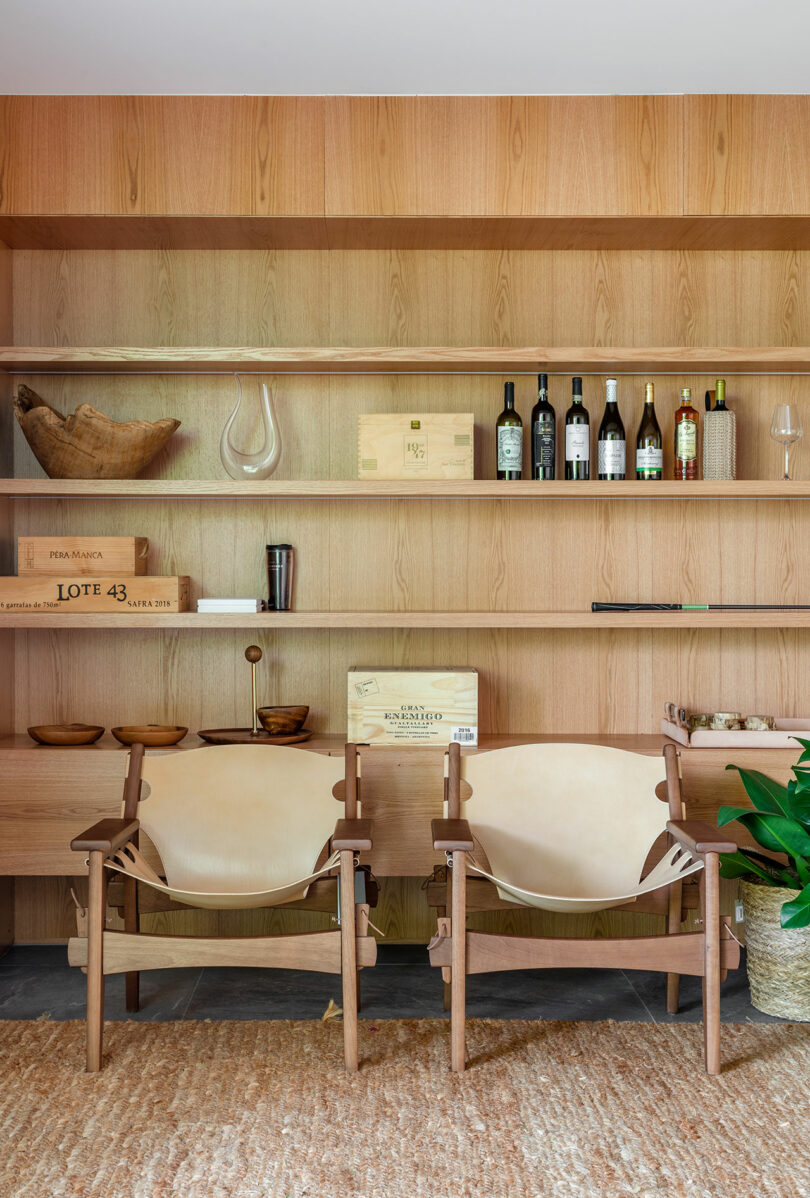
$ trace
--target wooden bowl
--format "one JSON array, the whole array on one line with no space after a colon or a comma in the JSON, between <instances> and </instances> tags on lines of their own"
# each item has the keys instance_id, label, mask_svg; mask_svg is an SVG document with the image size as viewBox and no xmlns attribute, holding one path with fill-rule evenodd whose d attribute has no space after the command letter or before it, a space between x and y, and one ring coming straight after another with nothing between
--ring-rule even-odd
<instances>
[{"instance_id":1,"label":"wooden bowl","mask_svg":"<svg viewBox=\"0 0 810 1198\"><path fill-rule=\"evenodd\" d=\"M50 478L70 479L133 479L146 468L179 426L179 421L169 418L153 422L135 420L122 423L114 421L88 404L80 404L74 413L66 417L56 410L29 388L21 384L14 402L16 416L30 447L38 461Z\"/></svg>"},{"instance_id":2,"label":"wooden bowl","mask_svg":"<svg viewBox=\"0 0 810 1198\"><path fill-rule=\"evenodd\" d=\"M176 744L184 738L188 732L188 727L157 725L115 727L111 729L113 735L120 743L129 746L139 742L147 747L153 747L168 746Z\"/></svg>"},{"instance_id":3,"label":"wooden bowl","mask_svg":"<svg viewBox=\"0 0 810 1198\"><path fill-rule=\"evenodd\" d=\"M72 724L33 726L27 729L29 736L38 744L64 747L91 744L100 738L104 731L104 727L79 723Z\"/></svg>"},{"instance_id":4,"label":"wooden bowl","mask_svg":"<svg viewBox=\"0 0 810 1198\"><path fill-rule=\"evenodd\" d=\"M276 706L258 708L257 713L260 722L265 731L274 735L292 735L299 732L302 728L309 712L309 706Z\"/></svg>"}]
</instances>

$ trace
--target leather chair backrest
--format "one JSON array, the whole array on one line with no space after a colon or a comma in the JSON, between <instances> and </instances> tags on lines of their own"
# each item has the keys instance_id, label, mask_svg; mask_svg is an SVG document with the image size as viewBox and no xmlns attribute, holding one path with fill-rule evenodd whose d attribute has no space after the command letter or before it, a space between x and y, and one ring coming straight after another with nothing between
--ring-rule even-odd
<instances>
[{"instance_id":1,"label":"leather chair backrest","mask_svg":"<svg viewBox=\"0 0 810 1198\"><path fill-rule=\"evenodd\" d=\"M265 891L310 874L343 809L332 795L332 787L344 777L344 757L279 746L233 745L146 756L143 765L144 794L137 809L141 826L158 849L169 884L181 890L220 893Z\"/></svg>"},{"instance_id":2,"label":"leather chair backrest","mask_svg":"<svg viewBox=\"0 0 810 1198\"><path fill-rule=\"evenodd\" d=\"M578 744L555 743L524 745L461 757L461 775L472 787L472 795L462 803L462 815L468 819L490 862L492 874L526 890L569 897L589 898L628 892L638 883L648 852L669 818L668 805L657 798L654 788L666 777L663 756L650 757L608 747Z\"/></svg>"}]
</instances>

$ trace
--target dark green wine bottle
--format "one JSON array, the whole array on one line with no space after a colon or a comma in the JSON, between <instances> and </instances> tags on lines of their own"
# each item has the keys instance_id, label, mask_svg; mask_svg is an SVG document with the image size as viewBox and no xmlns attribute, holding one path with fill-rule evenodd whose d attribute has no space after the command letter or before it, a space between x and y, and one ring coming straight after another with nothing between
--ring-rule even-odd
<instances>
[{"instance_id":1,"label":"dark green wine bottle","mask_svg":"<svg viewBox=\"0 0 810 1198\"><path fill-rule=\"evenodd\" d=\"M572 403L566 414L565 425L565 479L570 480L588 480L590 460L590 436L589 415L582 402L582 377L573 377L572 382Z\"/></svg>"},{"instance_id":2,"label":"dark green wine bottle","mask_svg":"<svg viewBox=\"0 0 810 1198\"><path fill-rule=\"evenodd\" d=\"M551 480L555 479L556 449L556 424L555 411L548 398L548 375L542 372L538 377L538 399L531 413L532 447L532 475L534 479Z\"/></svg>"},{"instance_id":3,"label":"dark green wine bottle","mask_svg":"<svg viewBox=\"0 0 810 1198\"><path fill-rule=\"evenodd\" d=\"M661 433L654 410L654 384L648 382L645 386L645 402L636 439L636 479L641 480L661 480L663 476L663 445Z\"/></svg>"},{"instance_id":4,"label":"dark green wine bottle","mask_svg":"<svg viewBox=\"0 0 810 1198\"><path fill-rule=\"evenodd\" d=\"M497 479L502 480L520 480L522 476L522 443L523 431L521 419L514 409L514 382L510 381L504 384L504 397L505 405L496 422L496 431Z\"/></svg>"}]
</instances>

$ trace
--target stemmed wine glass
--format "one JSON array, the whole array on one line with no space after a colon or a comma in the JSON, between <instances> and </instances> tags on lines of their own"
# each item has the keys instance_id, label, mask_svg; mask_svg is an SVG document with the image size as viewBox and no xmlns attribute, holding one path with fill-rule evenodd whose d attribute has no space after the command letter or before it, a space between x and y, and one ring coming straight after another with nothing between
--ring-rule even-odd
<instances>
[{"instance_id":1,"label":"stemmed wine glass","mask_svg":"<svg viewBox=\"0 0 810 1198\"><path fill-rule=\"evenodd\" d=\"M784 444L785 462L783 479L789 481L789 448L791 444L799 440L803 434L801 419L797 406L793 404L779 404L774 407L770 430L771 439Z\"/></svg>"}]
</instances>

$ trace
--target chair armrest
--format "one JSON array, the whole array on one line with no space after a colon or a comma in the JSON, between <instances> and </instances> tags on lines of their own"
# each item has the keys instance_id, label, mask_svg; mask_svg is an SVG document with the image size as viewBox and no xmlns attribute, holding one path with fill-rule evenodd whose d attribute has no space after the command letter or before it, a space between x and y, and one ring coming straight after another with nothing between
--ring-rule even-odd
<instances>
[{"instance_id":1,"label":"chair armrest","mask_svg":"<svg viewBox=\"0 0 810 1198\"><path fill-rule=\"evenodd\" d=\"M693 820L676 820L667 822L667 830L685 847L698 857L708 853L731 853L736 851L738 847L735 842L721 838L720 831L701 821Z\"/></svg>"},{"instance_id":2,"label":"chair armrest","mask_svg":"<svg viewBox=\"0 0 810 1198\"><path fill-rule=\"evenodd\" d=\"M474 844L469 824L466 819L432 819L432 830L434 849L438 851L473 851Z\"/></svg>"},{"instance_id":3,"label":"chair armrest","mask_svg":"<svg viewBox=\"0 0 810 1198\"><path fill-rule=\"evenodd\" d=\"M75 851L101 851L108 854L114 851L126 843L139 828L139 821L120 818L105 818L98 822L70 842L70 848Z\"/></svg>"},{"instance_id":4,"label":"chair armrest","mask_svg":"<svg viewBox=\"0 0 810 1198\"><path fill-rule=\"evenodd\" d=\"M345 818L337 821L332 840L333 849L339 851L369 851L372 847L372 832L373 824L371 820L358 818L351 819Z\"/></svg>"}]
</instances>

